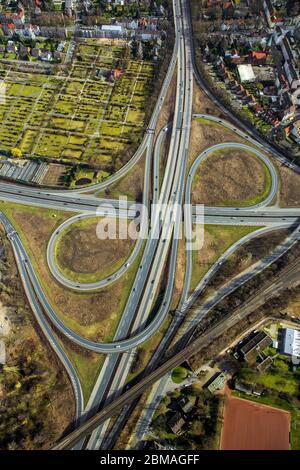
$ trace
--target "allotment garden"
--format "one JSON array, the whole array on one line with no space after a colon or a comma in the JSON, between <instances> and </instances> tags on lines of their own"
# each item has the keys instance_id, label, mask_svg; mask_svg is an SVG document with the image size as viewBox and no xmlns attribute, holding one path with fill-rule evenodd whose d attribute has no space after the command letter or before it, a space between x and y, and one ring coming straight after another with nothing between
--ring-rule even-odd
<instances>
[{"instance_id":1,"label":"allotment garden","mask_svg":"<svg viewBox=\"0 0 300 470\"><path fill-rule=\"evenodd\" d=\"M110 173L121 167L128 159L140 141L148 118L145 110L149 110L149 97L152 92L153 77L155 72L155 63L150 61L134 60L131 55L131 50L124 41L113 41L94 39L82 39L77 43L71 66L55 65L50 66L32 65L25 68L23 63L0 63L0 81L5 92L0 102L0 151L9 154L13 148L20 148L24 157L35 157L58 161L85 163L105 170Z\"/></svg>"}]
</instances>

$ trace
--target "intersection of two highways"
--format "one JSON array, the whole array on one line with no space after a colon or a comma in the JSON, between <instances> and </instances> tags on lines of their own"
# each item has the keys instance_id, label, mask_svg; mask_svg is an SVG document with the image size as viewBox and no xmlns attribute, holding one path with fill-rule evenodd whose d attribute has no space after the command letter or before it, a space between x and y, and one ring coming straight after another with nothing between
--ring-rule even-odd
<instances>
[{"instance_id":1,"label":"intersection of two highways","mask_svg":"<svg viewBox=\"0 0 300 470\"><path fill-rule=\"evenodd\" d=\"M109 419L119 411L120 415L114 425L115 429L125 416L128 406L145 390L156 383L153 404L163 391L167 373L249 312L251 305L227 318L198 338L188 342L181 350L161 364L160 362L169 340L177 330L183 316L187 312L226 259L243 245L259 235L283 228L291 228L290 236L268 256L216 292L214 298L204 304L188 327L187 335L192 333L194 327L218 302L272 263L293 246L300 238L300 209L285 209L272 205L279 188L278 174L268 155L272 155L280 163L299 173L300 169L268 141L264 140L253 128L248 127L229 112L207 88L195 66L190 16L186 0L173 0L174 20L176 37L173 53L163 85L142 143L132 158L123 168L103 182L87 188L72 190L53 190L0 182L0 199L5 201L78 213L66 221L53 233L48 244L47 261L51 273L60 284L76 291L91 291L107 286L123 276L144 248L137 273L114 338L111 343L99 343L86 339L64 324L49 303L21 239L13 225L4 214L0 212L0 219L11 243L28 300L39 326L68 373L73 387L76 404L76 425L74 430L57 444L56 449L74 448L98 449L105 440L109 447L109 439L106 435ZM267 168L271 176L270 192L265 199L252 207L204 207L204 224L253 226L262 228L250 233L231 246L211 267L191 294L190 287L192 268L192 251L187 249L184 284L178 306L165 337L161 342L150 363L148 375L128 390L124 387L130 369L131 361L129 353L154 335L159 329L169 312L174 288L174 282L178 252L178 233L183 219L178 207L191 203L192 185L195 174L201 162L215 152L226 149L238 149L254 154ZM112 199L101 199L91 193L103 190L126 175L146 152L143 197L143 206L151 211L152 203L161 208L159 216L154 217L151 231L158 233L159 237L148 236L146 242L139 236L128 259L115 273L100 281L89 283L81 283L68 279L57 267L54 254L56 243L61 233L76 221L97 216L114 216L131 219L136 217L137 209L132 202L119 207L119 201ZM105 361L86 407L80 382L75 369L53 331L52 325L69 340L85 349L106 354ZM193 118L201 118L215 122L247 141L247 145L230 142L214 145L200 154L187 172L191 123ZM194 79L229 120L207 115L193 115L192 110ZM163 103L175 71L177 71L176 95L173 122L162 128L155 140L155 132ZM166 266L167 270L167 285L158 312L151 321L147 321ZM158 187L161 149L168 128L172 130L161 187ZM191 233L193 223L197 223L196 208L191 205L190 215L184 218L185 233ZM151 412L146 412L143 418L144 428L151 420ZM151 186L154 198L150 201L149 196Z\"/></svg>"}]
</instances>

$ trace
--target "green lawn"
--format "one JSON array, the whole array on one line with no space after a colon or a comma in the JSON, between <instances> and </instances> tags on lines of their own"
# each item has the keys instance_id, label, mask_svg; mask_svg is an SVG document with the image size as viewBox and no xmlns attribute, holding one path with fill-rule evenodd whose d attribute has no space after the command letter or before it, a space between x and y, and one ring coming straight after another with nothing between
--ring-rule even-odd
<instances>
[{"instance_id":1,"label":"green lawn","mask_svg":"<svg viewBox=\"0 0 300 470\"><path fill-rule=\"evenodd\" d=\"M262 374L258 373L252 368L248 368L244 367L241 371L240 376L241 379L249 383L259 384L264 386L265 388L293 395L297 395L299 393L300 381L300 372L293 373L291 370L291 364L288 357L280 356L276 356L272 367Z\"/></svg>"}]
</instances>

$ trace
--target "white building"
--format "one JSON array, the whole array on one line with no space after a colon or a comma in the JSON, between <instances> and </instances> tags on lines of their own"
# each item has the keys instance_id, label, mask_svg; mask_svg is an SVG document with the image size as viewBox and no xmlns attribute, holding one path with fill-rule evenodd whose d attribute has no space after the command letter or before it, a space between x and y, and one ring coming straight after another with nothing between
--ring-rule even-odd
<instances>
[{"instance_id":1,"label":"white building","mask_svg":"<svg viewBox=\"0 0 300 470\"><path fill-rule=\"evenodd\" d=\"M111 33L122 34L123 32L123 27L120 25L102 25L101 28L102 31Z\"/></svg>"},{"instance_id":2,"label":"white building","mask_svg":"<svg viewBox=\"0 0 300 470\"><path fill-rule=\"evenodd\" d=\"M284 329L283 348L283 353L287 355L292 356L300 357L300 331L298 330L293 329L289 328Z\"/></svg>"},{"instance_id":3,"label":"white building","mask_svg":"<svg viewBox=\"0 0 300 470\"><path fill-rule=\"evenodd\" d=\"M239 65L237 66L240 79L242 83L255 81L255 75L251 64L242 64L244 65Z\"/></svg>"}]
</instances>

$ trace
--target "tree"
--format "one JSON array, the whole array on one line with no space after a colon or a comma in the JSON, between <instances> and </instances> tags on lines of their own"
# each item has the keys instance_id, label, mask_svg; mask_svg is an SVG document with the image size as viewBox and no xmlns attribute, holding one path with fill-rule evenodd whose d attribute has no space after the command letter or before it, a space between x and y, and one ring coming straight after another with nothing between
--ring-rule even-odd
<instances>
[{"instance_id":1,"label":"tree","mask_svg":"<svg viewBox=\"0 0 300 470\"><path fill-rule=\"evenodd\" d=\"M15 147L16 148L12 148L11 151L11 156L15 158L22 158L23 155L21 150L20 149Z\"/></svg>"}]
</instances>

